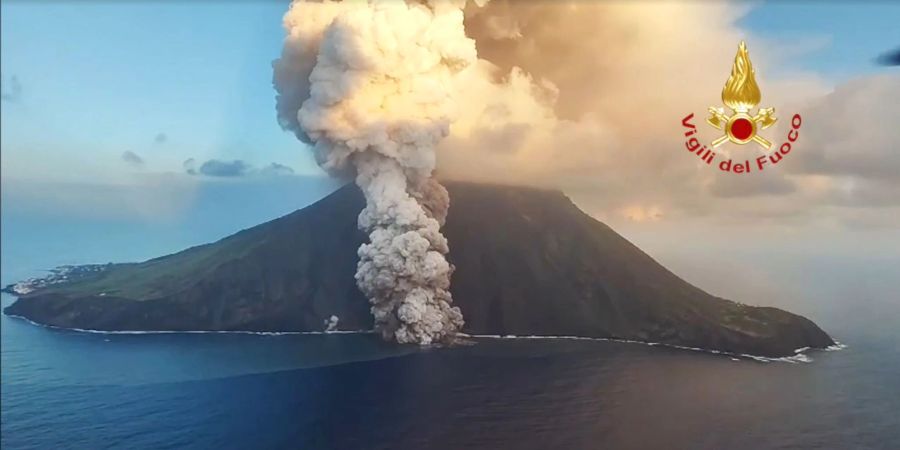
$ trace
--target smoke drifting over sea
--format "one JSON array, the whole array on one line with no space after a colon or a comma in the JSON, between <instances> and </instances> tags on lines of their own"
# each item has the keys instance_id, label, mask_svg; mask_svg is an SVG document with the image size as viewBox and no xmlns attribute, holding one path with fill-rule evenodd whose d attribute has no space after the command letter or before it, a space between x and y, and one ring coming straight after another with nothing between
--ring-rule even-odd
<instances>
[{"instance_id":1,"label":"smoke drifting over sea","mask_svg":"<svg viewBox=\"0 0 900 450\"><path fill-rule=\"evenodd\" d=\"M359 227L368 233L370 242L360 247L356 283L370 301L376 329L386 339L425 345L451 339L463 324L462 313L453 304L449 290L452 267L446 259L449 244L440 231L450 203L447 192L432 176L436 162L436 145L448 134L455 111L452 79L477 60L474 41L466 37L463 22L463 2L431 1L422 3L386 1L336 3L295 1L283 20L287 34L281 58L273 63L279 123L312 146L319 164L332 175L353 174L368 203L359 216Z\"/></svg>"}]
</instances>

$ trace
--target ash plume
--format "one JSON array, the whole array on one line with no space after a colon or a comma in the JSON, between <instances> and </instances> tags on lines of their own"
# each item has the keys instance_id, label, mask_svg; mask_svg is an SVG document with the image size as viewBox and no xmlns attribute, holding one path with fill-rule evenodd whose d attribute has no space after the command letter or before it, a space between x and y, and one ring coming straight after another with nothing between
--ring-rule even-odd
<instances>
[{"instance_id":1,"label":"ash plume","mask_svg":"<svg viewBox=\"0 0 900 450\"><path fill-rule=\"evenodd\" d=\"M449 205L448 193L432 176L436 162L435 147L448 134L454 114L453 79L477 60L475 42L465 36L463 11L464 1L431 0L422 2L369 1L365 2L318 2L295 0L284 17L284 27L287 33L281 57L273 63L278 121L282 127L295 133L300 140L311 145L319 164L332 175L353 174L367 201L358 221L359 228L369 234L369 242L358 249L357 285L370 301L376 330L386 339L423 345L450 340L464 323L460 310L453 306L449 290L452 267L447 261L448 243L440 231Z\"/></svg>"}]
</instances>

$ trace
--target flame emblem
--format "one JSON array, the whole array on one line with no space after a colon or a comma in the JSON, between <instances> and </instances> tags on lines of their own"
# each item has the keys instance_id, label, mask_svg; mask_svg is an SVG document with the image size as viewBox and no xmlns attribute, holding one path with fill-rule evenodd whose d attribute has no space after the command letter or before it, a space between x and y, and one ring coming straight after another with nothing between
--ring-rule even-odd
<instances>
[{"instance_id":1,"label":"flame emblem","mask_svg":"<svg viewBox=\"0 0 900 450\"><path fill-rule=\"evenodd\" d=\"M745 42L741 41L732 68L731 73L721 93L722 102L734 112L731 116L725 114L724 108L709 107L710 117L706 120L711 126L724 131L724 135L712 142L714 148L728 141L738 144L744 144L753 141L768 150L773 145L769 141L758 135L757 131L768 128L778 120L774 116L774 108L762 108L754 115L750 116L750 111L760 103L761 93L756 81L754 71Z\"/></svg>"}]
</instances>

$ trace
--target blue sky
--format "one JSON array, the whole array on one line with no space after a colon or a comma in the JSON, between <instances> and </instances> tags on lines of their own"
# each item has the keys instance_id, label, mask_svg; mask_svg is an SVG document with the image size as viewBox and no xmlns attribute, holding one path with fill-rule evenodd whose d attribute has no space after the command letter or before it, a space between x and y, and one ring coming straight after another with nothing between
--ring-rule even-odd
<instances>
[{"instance_id":1,"label":"blue sky","mask_svg":"<svg viewBox=\"0 0 900 450\"><path fill-rule=\"evenodd\" d=\"M245 160L258 167L277 162L293 167L298 173L319 173L311 157L291 135L282 131L275 122L270 62L280 53L283 32L280 26L287 2L216 1L192 2L42 2L6 1L2 3L2 71L4 92L9 90L14 76L23 88L19 100L3 102L2 141L6 174L12 173L20 160L41 161L48 172L29 176L62 177L72 164L88 155L100 172L121 162L120 155L127 150L142 156L148 170L181 171L181 162L192 156L199 161L211 158ZM737 23L755 34L789 42L810 42L811 49L793 62L797 69L813 71L835 83L880 69L871 62L881 52L900 45L900 28L894 23L900 15L900 5L887 2L866 3L800 2L784 4L759 3ZM164 142L154 142L159 133L165 134Z\"/></svg>"},{"instance_id":2,"label":"blue sky","mask_svg":"<svg viewBox=\"0 0 900 450\"><path fill-rule=\"evenodd\" d=\"M283 33L280 24L286 6L277 2L126 2L120 6L107 2L43 2L36 5L19 2L2 3L2 47L4 90L13 75L21 82L23 93L19 104L3 103L3 150L13 152L42 152L51 147L54 152L85 152L115 160L124 151L133 151L160 167L180 168L180 162L189 157L204 158L245 159L261 164L279 160L298 169L315 167L292 136L281 131L274 119L274 96L271 84L271 61L279 55ZM166 135L164 144L154 142L159 132Z\"/></svg>"},{"instance_id":3,"label":"blue sky","mask_svg":"<svg viewBox=\"0 0 900 450\"><path fill-rule=\"evenodd\" d=\"M766 37L785 42L798 41L814 42L818 49L814 49L792 61L801 68L817 72L833 82L840 82L858 75L871 73L884 69L873 64L873 60L883 52L900 46L900 3L885 1L842 1L790 1L761 3L740 21L739 25Z\"/></svg>"}]
</instances>

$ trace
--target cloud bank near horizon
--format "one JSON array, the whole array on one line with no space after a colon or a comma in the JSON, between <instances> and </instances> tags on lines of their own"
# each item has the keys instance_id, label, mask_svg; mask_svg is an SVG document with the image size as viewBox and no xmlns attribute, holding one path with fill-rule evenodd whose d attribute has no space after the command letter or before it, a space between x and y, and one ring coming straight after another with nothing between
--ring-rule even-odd
<instances>
[{"instance_id":1,"label":"cloud bank near horizon","mask_svg":"<svg viewBox=\"0 0 900 450\"><path fill-rule=\"evenodd\" d=\"M210 159L198 165L194 158L190 158L185 160L182 166L186 174L191 175L201 175L209 177L228 178L237 178L255 175L270 176L281 176L294 175L294 170L290 167L279 163L273 162L268 165L261 168L256 168L252 165L242 160L228 160Z\"/></svg>"}]
</instances>

